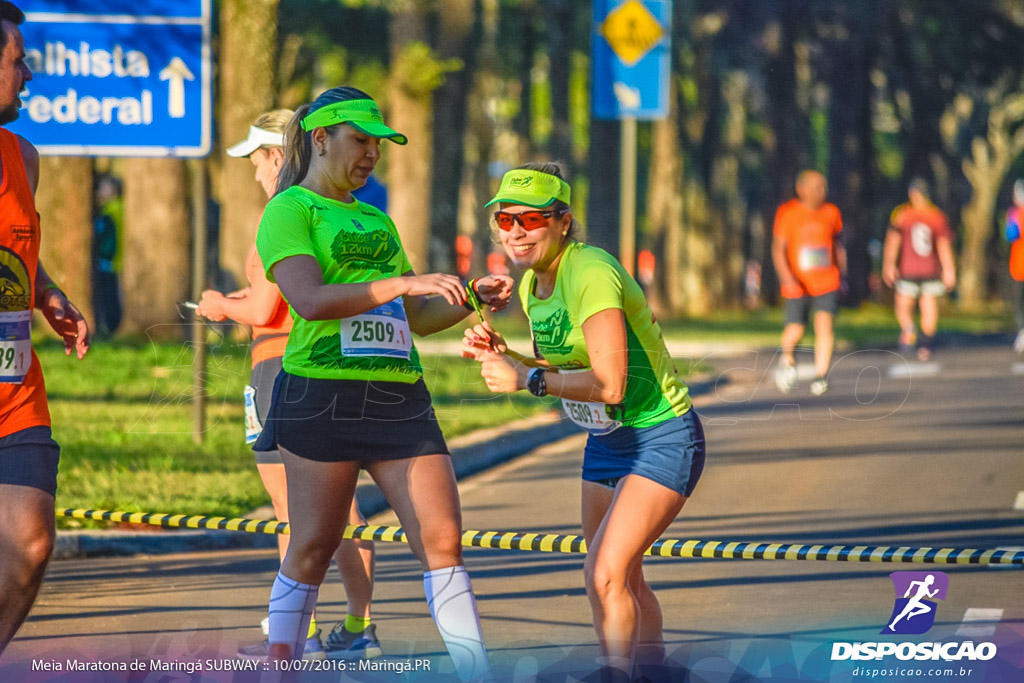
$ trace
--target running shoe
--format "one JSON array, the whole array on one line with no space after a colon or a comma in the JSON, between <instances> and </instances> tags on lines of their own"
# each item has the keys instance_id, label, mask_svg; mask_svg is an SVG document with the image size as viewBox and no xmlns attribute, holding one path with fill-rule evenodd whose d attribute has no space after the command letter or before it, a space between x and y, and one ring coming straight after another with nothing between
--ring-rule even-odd
<instances>
[{"instance_id":1,"label":"running shoe","mask_svg":"<svg viewBox=\"0 0 1024 683\"><path fill-rule=\"evenodd\" d=\"M811 383L810 388L811 393L816 396L820 396L824 394L828 391L829 387L827 380L820 376Z\"/></svg>"},{"instance_id":2,"label":"running shoe","mask_svg":"<svg viewBox=\"0 0 1024 683\"><path fill-rule=\"evenodd\" d=\"M269 642L265 640L260 643L240 647L237 651L238 658L263 661L267 659L269 655ZM326 651L320 637L319 629L314 636L306 640L302 659L307 660L317 660L324 659Z\"/></svg>"},{"instance_id":3,"label":"running shoe","mask_svg":"<svg viewBox=\"0 0 1024 683\"><path fill-rule=\"evenodd\" d=\"M777 387L781 392L788 393L794 390L797 385L797 371L795 365L779 363L775 373L775 382Z\"/></svg>"},{"instance_id":4,"label":"running shoe","mask_svg":"<svg viewBox=\"0 0 1024 683\"><path fill-rule=\"evenodd\" d=\"M331 659L372 659L382 655L382 649L380 643L375 634L375 624L369 624L362 632L354 633L345 629L344 622L339 622L333 628L326 641L326 656Z\"/></svg>"}]
</instances>

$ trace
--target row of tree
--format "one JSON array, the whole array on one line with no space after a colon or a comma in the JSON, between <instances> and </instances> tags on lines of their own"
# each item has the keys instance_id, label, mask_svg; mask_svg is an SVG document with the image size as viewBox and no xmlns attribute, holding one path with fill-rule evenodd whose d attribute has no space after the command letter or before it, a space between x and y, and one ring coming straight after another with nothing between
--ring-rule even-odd
<instances>
[{"instance_id":1,"label":"row of tree","mask_svg":"<svg viewBox=\"0 0 1024 683\"><path fill-rule=\"evenodd\" d=\"M1024 6L1013 0L676 0L673 4L670 116L640 127L640 243L659 256L653 300L665 314L699 314L742 303L745 272L751 263L762 265L764 294L771 300L775 289L769 253L774 208L792 195L793 180L802 167L823 170L831 180L831 198L844 212L852 302L871 296L871 248L913 176L932 180L935 200L958 228L962 305L978 306L994 294L1003 266L996 228L998 205L1006 200L1024 145ZM243 137L256 114L280 106L294 107L332 85L353 84L381 101L390 125L410 136L408 147L389 146L378 174L389 187L391 213L417 270L454 270L456 236L467 235L475 242L473 269L481 271L493 243L484 206L502 170L533 158L561 159L571 168L576 206L591 242L617 250L619 123L589 116L591 3L552 0L217 0L216 151L200 164L167 159L103 161L125 180L125 332L175 330L176 303L190 296L190 183L209 176L211 194L220 205L218 267L242 281L242 262L265 200L247 164L226 157L221 149ZM39 206L46 222L44 259L79 301L88 301L92 159L44 159Z\"/></svg>"}]
</instances>

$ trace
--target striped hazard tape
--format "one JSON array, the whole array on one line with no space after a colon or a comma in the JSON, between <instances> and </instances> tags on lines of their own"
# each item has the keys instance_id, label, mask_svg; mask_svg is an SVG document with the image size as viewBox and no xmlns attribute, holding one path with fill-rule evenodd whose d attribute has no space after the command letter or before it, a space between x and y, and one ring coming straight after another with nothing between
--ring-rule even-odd
<instances>
[{"instance_id":1,"label":"striped hazard tape","mask_svg":"<svg viewBox=\"0 0 1024 683\"><path fill-rule=\"evenodd\" d=\"M978 565L1009 565L1024 566L1024 550L1004 549L968 549L895 546L839 545L659 539L647 550L646 555L661 557L717 559L780 560ZM56 515L62 517L160 526L166 528L210 529L268 534L289 534L289 524L280 521L186 515L57 508ZM462 546L523 551L586 554L586 543L583 536L535 533L466 530L462 536ZM408 542L401 527L372 525L347 526L344 538L391 542Z\"/></svg>"}]
</instances>

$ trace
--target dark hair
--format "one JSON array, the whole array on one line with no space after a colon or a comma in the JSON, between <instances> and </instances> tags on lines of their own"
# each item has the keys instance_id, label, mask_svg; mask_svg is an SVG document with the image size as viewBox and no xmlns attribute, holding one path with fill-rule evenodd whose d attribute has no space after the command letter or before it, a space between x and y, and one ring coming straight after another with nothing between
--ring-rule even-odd
<instances>
[{"instance_id":1,"label":"dark hair","mask_svg":"<svg viewBox=\"0 0 1024 683\"><path fill-rule=\"evenodd\" d=\"M518 169L536 171L557 177L568 182L567 174L565 170L563 162L527 162L518 167ZM574 214L573 215L566 236L566 241L580 241L578 234L582 231L581 227ZM549 205L552 211L561 212L566 212L571 211L571 206L560 200L556 200Z\"/></svg>"},{"instance_id":2,"label":"dark hair","mask_svg":"<svg viewBox=\"0 0 1024 683\"><path fill-rule=\"evenodd\" d=\"M308 171L312 154L311 132L302 130L301 121L309 114L323 107L339 102L364 99L372 99L368 94L356 88L344 86L330 89L319 95L312 103L298 107L285 129L284 138L284 162L278 177L276 192L279 193L288 188L301 182L305 177ZM337 124L326 128L328 134L332 136Z\"/></svg>"},{"instance_id":3,"label":"dark hair","mask_svg":"<svg viewBox=\"0 0 1024 683\"><path fill-rule=\"evenodd\" d=\"M21 25L25 20L25 16L21 9L20 9L12 3L6 0L0 0L0 21L9 21L16 25ZM7 37L6 31L0 30L0 51L6 47Z\"/></svg>"}]
</instances>

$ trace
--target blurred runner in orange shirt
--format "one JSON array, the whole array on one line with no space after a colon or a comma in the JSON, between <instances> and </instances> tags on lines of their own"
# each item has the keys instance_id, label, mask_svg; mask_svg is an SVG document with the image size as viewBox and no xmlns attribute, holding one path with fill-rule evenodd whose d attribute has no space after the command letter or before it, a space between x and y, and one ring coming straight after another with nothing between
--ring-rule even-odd
<instances>
[{"instance_id":1,"label":"blurred runner in orange shirt","mask_svg":"<svg viewBox=\"0 0 1024 683\"><path fill-rule=\"evenodd\" d=\"M956 277L951 243L952 235L946 216L929 200L927 184L923 180L915 179L908 189L909 201L897 207L891 215L890 226L884 245L882 275L886 284L895 288L895 313L901 329L900 342L901 349L912 349L918 340L917 355L922 362L930 357L933 338L936 332L939 314L938 299L954 286ZM917 339L913 310L919 299L921 315L921 338Z\"/></svg>"},{"instance_id":2,"label":"blurred runner in orange shirt","mask_svg":"<svg viewBox=\"0 0 1024 683\"><path fill-rule=\"evenodd\" d=\"M1021 234L1024 230L1024 179L1019 179L1014 183L1013 194L1014 205L1008 210L1005 225L1005 235L1011 246L1009 262L1009 269L1012 280L1012 298L1014 317L1018 332L1014 345L1016 353L1024 353L1024 239Z\"/></svg>"},{"instance_id":3,"label":"blurred runner in orange shirt","mask_svg":"<svg viewBox=\"0 0 1024 683\"><path fill-rule=\"evenodd\" d=\"M828 390L827 376L834 345L833 319L838 307L838 295L846 263L845 251L837 238L842 228L842 221L839 209L826 201L827 182L821 172L806 170L799 174L796 184L797 198L784 203L776 212L772 250L773 262L778 275L785 309L785 324L781 340L781 360L776 372L776 384L781 391L788 392L796 388L795 347L803 336L810 312L814 311L815 355L816 378L809 387L814 395L821 395Z\"/></svg>"}]
</instances>

